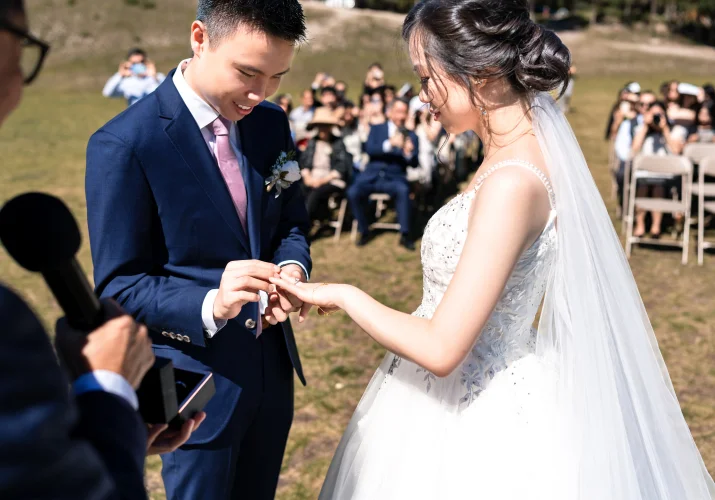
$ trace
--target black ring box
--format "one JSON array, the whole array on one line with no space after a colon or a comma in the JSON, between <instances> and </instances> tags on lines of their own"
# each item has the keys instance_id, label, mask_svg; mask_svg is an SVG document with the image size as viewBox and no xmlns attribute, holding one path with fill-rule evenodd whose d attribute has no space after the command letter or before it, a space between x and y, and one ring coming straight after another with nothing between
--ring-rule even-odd
<instances>
[{"instance_id":1,"label":"black ring box","mask_svg":"<svg viewBox=\"0 0 715 500\"><path fill-rule=\"evenodd\" d=\"M168 423L170 428L178 429L189 419L202 410L215 393L215 382L212 373L196 372L174 368L172 361L166 358L156 357L155 363L143 380L137 392L139 403L139 411L144 421L150 424L159 424Z\"/></svg>"}]
</instances>

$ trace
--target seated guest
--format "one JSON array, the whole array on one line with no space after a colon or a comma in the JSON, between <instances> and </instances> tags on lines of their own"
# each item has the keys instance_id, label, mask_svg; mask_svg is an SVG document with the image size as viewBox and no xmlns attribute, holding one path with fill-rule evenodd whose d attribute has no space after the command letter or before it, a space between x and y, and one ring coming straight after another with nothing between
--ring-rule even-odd
<instances>
[{"instance_id":1,"label":"seated guest","mask_svg":"<svg viewBox=\"0 0 715 500\"><path fill-rule=\"evenodd\" d=\"M320 90L320 96L319 101L322 106L334 111L338 108L339 104L337 93L334 87L325 87Z\"/></svg>"},{"instance_id":2,"label":"seated guest","mask_svg":"<svg viewBox=\"0 0 715 500\"><path fill-rule=\"evenodd\" d=\"M697 113L696 129L692 135L688 138L688 142L705 143L715 143L715 101L705 101L700 107Z\"/></svg>"},{"instance_id":3,"label":"seated guest","mask_svg":"<svg viewBox=\"0 0 715 500\"><path fill-rule=\"evenodd\" d=\"M619 207L623 207L623 193L624 183L631 181L625 178L626 164L632 160L632 150L633 140L638 126L642 124L644 116L657 101L657 96L651 90L645 90L639 97L634 94L626 94L615 113L612 125L617 127L614 137L614 150L617 166L615 175L618 189L618 197ZM635 102L631 101L635 97Z\"/></svg>"},{"instance_id":4,"label":"seated guest","mask_svg":"<svg viewBox=\"0 0 715 500\"><path fill-rule=\"evenodd\" d=\"M433 174L437 163L437 146L443 134L442 124L434 119L427 106L423 106L410 116L414 124L413 128L419 142L419 150L418 167L414 168L408 166L407 173L408 181L423 191L428 191L431 187Z\"/></svg>"},{"instance_id":5,"label":"seated guest","mask_svg":"<svg viewBox=\"0 0 715 500\"><path fill-rule=\"evenodd\" d=\"M305 89L301 95L301 105L295 108L289 115L289 120L296 133L296 139L299 140L303 137L304 133L309 122L312 120L315 108L315 102L312 90L310 89Z\"/></svg>"},{"instance_id":6,"label":"seated guest","mask_svg":"<svg viewBox=\"0 0 715 500\"><path fill-rule=\"evenodd\" d=\"M632 143L632 158L639 154L652 155L660 155L681 154L685 139L671 127L666 114L666 104L656 101L649 109L643 111L643 123L637 126ZM665 197L668 189L672 186L672 179L669 175L659 179L653 176L638 183L636 196L641 197L650 196L660 198ZM646 212L640 208L636 213L636 222L633 235L640 238L646 234ZM650 238L658 238L661 233L662 212L652 212L652 222L650 233ZM681 126L680 131L684 130Z\"/></svg>"},{"instance_id":7,"label":"seated guest","mask_svg":"<svg viewBox=\"0 0 715 500\"><path fill-rule=\"evenodd\" d=\"M345 104L347 98L348 84L344 81L340 80L335 83L335 89L339 100L341 104Z\"/></svg>"},{"instance_id":8,"label":"seated guest","mask_svg":"<svg viewBox=\"0 0 715 500\"><path fill-rule=\"evenodd\" d=\"M339 121L329 109L322 107L316 110L314 118L308 125L308 130L317 129L317 134L309 141L306 150L300 155L300 164L307 209L311 221L321 220L327 217L327 202L329 197L338 193L343 193L350 179L352 171L352 156L348 152L341 138L334 131L339 125Z\"/></svg>"},{"instance_id":9,"label":"seated guest","mask_svg":"<svg viewBox=\"0 0 715 500\"><path fill-rule=\"evenodd\" d=\"M400 245L412 251L416 247L409 237L411 213L410 190L406 174L407 167L414 167L418 165L419 152L418 139L414 132L408 131L405 127L408 114L409 101L397 99L388 108L387 115L388 121L382 124L372 125L365 148L370 160L365 169L348 190L347 195L352 211L358 223L360 237L357 242L358 246L364 246L370 239L368 220L365 211L365 205L371 193L386 193L395 200L401 231Z\"/></svg>"},{"instance_id":10,"label":"seated guest","mask_svg":"<svg viewBox=\"0 0 715 500\"><path fill-rule=\"evenodd\" d=\"M293 110L293 105L292 96L289 94L281 94L277 96L275 101L278 106L289 116Z\"/></svg>"},{"instance_id":11,"label":"seated guest","mask_svg":"<svg viewBox=\"0 0 715 500\"><path fill-rule=\"evenodd\" d=\"M275 98L275 102L289 117L293 110L293 106L292 97L290 94L280 94ZM296 131L292 122L291 123L289 119L289 125L291 133L291 137L295 143L296 141Z\"/></svg>"},{"instance_id":12,"label":"seated guest","mask_svg":"<svg viewBox=\"0 0 715 500\"><path fill-rule=\"evenodd\" d=\"M367 156L363 152L363 142L359 121L360 109L351 102L346 100L341 123L341 136L347 150L352 156L354 169L358 171L362 171L363 161L363 156ZM366 133L365 140L368 137Z\"/></svg>"},{"instance_id":13,"label":"seated guest","mask_svg":"<svg viewBox=\"0 0 715 500\"><path fill-rule=\"evenodd\" d=\"M377 89L383 88L385 84L385 78L383 69L380 63L377 62L370 65L367 72L364 84L363 91L364 94L369 94L373 91Z\"/></svg>"}]
</instances>

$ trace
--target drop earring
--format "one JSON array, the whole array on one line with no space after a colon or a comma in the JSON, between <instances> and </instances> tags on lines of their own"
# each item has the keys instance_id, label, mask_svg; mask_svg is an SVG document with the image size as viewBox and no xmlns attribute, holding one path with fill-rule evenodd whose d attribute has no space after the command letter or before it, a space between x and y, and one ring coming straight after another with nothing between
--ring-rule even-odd
<instances>
[{"instance_id":1,"label":"drop earring","mask_svg":"<svg viewBox=\"0 0 715 500\"><path fill-rule=\"evenodd\" d=\"M479 110L480 109L482 116L486 117L487 115L487 111L485 107L481 105L478 105ZM476 81L477 87L481 87L483 85L484 81L483 79L477 79Z\"/></svg>"}]
</instances>

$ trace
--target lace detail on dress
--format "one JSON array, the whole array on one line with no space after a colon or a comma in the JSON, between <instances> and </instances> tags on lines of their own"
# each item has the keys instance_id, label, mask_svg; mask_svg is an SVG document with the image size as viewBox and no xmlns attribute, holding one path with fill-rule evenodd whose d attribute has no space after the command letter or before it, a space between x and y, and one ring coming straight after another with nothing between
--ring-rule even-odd
<instances>
[{"instance_id":1,"label":"lace detail on dress","mask_svg":"<svg viewBox=\"0 0 715 500\"><path fill-rule=\"evenodd\" d=\"M512 159L497 163L492 166L485 172L477 178L474 189L476 193L488 176L492 174L495 171L507 166L514 165L521 166L530 170L536 174L542 182L547 190L551 208L555 211L555 195L549 179L543 172L531 163L517 159Z\"/></svg>"},{"instance_id":2,"label":"lace detail on dress","mask_svg":"<svg viewBox=\"0 0 715 500\"><path fill-rule=\"evenodd\" d=\"M557 242L555 227L555 198L549 180L537 167L520 160L511 160L495 164L477 178L475 188L458 195L440 209L430 220L425 230L422 247L423 283L423 300L413 316L431 318L443 297L455 271L466 239L470 209L474 197L487 177L496 170L511 165L522 166L532 171L541 179L549 194L552 212L542 233L519 259L491 316L462 366L447 377L441 379L423 368L394 356L385 383L393 376L400 376L401 370L409 370L418 375L427 393L437 391L438 397L448 399L455 398L455 403L469 405L483 392L497 373L506 369L515 361L534 352L536 337L532 324L545 291ZM457 385L462 388L458 395L442 394L441 389Z\"/></svg>"}]
</instances>

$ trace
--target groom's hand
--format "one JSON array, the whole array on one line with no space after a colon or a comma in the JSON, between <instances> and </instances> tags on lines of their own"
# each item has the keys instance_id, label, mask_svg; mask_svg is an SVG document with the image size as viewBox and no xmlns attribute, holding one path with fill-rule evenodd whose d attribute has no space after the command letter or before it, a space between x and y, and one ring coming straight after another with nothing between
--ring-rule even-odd
<instances>
[{"instance_id":1,"label":"groom's hand","mask_svg":"<svg viewBox=\"0 0 715 500\"><path fill-rule=\"evenodd\" d=\"M269 295L269 303L264 318L267 323L274 325L286 321L289 313L299 311L304 303L293 295L281 290L277 290ZM289 264L282 268L280 272L280 277L289 281L295 282L295 280L306 281L305 275L301 267L295 264Z\"/></svg>"},{"instance_id":2,"label":"groom's hand","mask_svg":"<svg viewBox=\"0 0 715 500\"><path fill-rule=\"evenodd\" d=\"M280 267L273 264L255 260L229 262L223 274L218 293L214 302L213 312L215 319L228 320L235 318L240 312L243 306L248 302L260 302L259 290L269 293L275 288L269 283L268 279L281 271Z\"/></svg>"}]
</instances>

